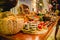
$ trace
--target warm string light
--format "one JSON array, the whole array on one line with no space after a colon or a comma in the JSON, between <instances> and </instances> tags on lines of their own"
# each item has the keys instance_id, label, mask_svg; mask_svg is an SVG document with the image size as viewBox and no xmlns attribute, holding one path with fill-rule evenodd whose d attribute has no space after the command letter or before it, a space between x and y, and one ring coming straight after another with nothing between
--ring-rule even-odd
<instances>
[{"instance_id":1,"label":"warm string light","mask_svg":"<svg viewBox=\"0 0 60 40\"><path fill-rule=\"evenodd\" d=\"M43 4L41 3L38 5L43 6Z\"/></svg>"}]
</instances>

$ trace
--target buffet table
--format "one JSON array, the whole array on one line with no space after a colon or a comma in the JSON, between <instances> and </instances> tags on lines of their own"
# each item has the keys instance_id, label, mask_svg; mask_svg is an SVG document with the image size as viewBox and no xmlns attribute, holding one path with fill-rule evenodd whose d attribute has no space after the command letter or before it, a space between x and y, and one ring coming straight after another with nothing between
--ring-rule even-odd
<instances>
[{"instance_id":1,"label":"buffet table","mask_svg":"<svg viewBox=\"0 0 60 40\"><path fill-rule=\"evenodd\" d=\"M48 30L49 31L44 34L29 34L19 33L15 35L11 36L3 36L12 40L47 40L47 39L53 30L53 29L55 26L57 22L52 23L50 26L49 24Z\"/></svg>"}]
</instances>

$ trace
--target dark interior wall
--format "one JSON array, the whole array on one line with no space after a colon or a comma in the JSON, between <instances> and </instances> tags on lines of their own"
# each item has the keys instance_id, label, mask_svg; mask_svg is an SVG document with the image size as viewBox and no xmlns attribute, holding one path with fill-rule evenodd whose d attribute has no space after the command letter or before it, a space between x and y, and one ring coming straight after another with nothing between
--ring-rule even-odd
<instances>
[{"instance_id":1,"label":"dark interior wall","mask_svg":"<svg viewBox=\"0 0 60 40\"><path fill-rule=\"evenodd\" d=\"M60 4L60 0L57 0L57 3Z\"/></svg>"},{"instance_id":2,"label":"dark interior wall","mask_svg":"<svg viewBox=\"0 0 60 40\"><path fill-rule=\"evenodd\" d=\"M18 0L0 0L0 8L4 9L1 11L5 12L3 11L8 11L12 8L16 6Z\"/></svg>"}]
</instances>

